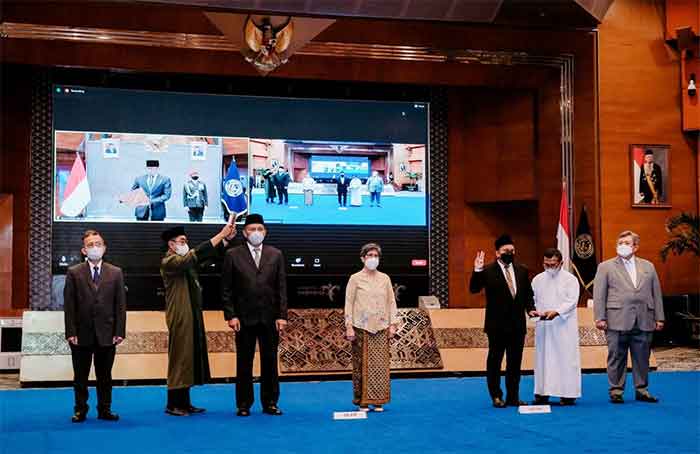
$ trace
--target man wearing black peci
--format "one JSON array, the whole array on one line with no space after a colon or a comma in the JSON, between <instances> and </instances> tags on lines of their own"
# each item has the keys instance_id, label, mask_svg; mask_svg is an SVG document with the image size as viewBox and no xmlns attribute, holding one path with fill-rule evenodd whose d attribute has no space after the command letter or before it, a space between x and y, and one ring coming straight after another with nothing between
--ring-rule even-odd
<instances>
[{"instance_id":1,"label":"man wearing black peci","mask_svg":"<svg viewBox=\"0 0 700 454\"><path fill-rule=\"evenodd\" d=\"M275 416L283 414L277 405L279 397L279 385L277 363L279 336L287 324L287 295L285 261L281 251L263 243L267 231L262 216L258 214L250 214L246 217L243 233L247 243L227 251L222 272L222 295L224 314L229 326L235 333L237 360L236 404L238 416L249 416L254 399L252 375L256 341L260 343L261 379L261 401L264 413Z\"/></svg>"},{"instance_id":2,"label":"man wearing black peci","mask_svg":"<svg viewBox=\"0 0 700 454\"><path fill-rule=\"evenodd\" d=\"M97 231L87 230L83 236L83 247L81 252L87 257L87 261L70 267L67 272L64 290L64 304L65 336L70 346L74 373L74 384L75 406L72 421L78 423L85 421L88 410L88 380L92 362L94 358L98 407L98 420L117 421L120 416L111 412L112 394L112 381L111 372L115 357L116 347L125 337L126 313L126 298L123 274L121 269L102 260L106 247L103 238Z\"/></svg>"},{"instance_id":3,"label":"man wearing black peci","mask_svg":"<svg viewBox=\"0 0 700 454\"><path fill-rule=\"evenodd\" d=\"M487 360L487 384L495 408L525 405L519 398L519 387L522 357L526 332L525 314L536 316L533 291L528 276L528 270L523 266L514 262L515 250L512 239L507 235L503 235L495 241L497 261L484 267L484 251L478 251L474 264L474 270L470 282L470 292L477 293L484 289L486 293L485 332L488 338L489 348ZM504 402L500 382L501 366L504 354L506 355L506 386L507 396Z\"/></svg>"},{"instance_id":4,"label":"man wearing black peci","mask_svg":"<svg viewBox=\"0 0 700 454\"><path fill-rule=\"evenodd\" d=\"M338 201L340 207L346 207L347 203L347 199L348 187L350 183L350 179L345 176L344 172L341 172L339 177L336 178L335 181L337 189Z\"/></svg>"}]
</instances>

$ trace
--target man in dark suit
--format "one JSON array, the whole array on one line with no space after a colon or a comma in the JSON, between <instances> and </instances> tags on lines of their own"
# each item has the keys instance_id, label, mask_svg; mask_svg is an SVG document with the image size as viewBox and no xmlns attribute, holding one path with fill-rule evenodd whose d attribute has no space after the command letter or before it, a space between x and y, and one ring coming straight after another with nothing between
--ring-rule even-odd
<instances>
[{"instance_id":1,"label":"man in dark suit","mask_svg":"<svg viewBox=\"0 0 700 454\"><path fill-rule=\"evenodd\" d=\"M338 200L339 206L344 207L347 205L347 197L348 187L351 179L345 177L344 172L341 172L339 177L336 178L335 181L337 188Z\"/></svg>"},{"instance_id":2,"label":"man in dark suit","mask_svg":"<svg viewBox=\"0 0 700 454\"><path fill-rule=\"evenodd\" d=\"M470 292L477 293L484 289L486 293L485 332L488 338L489 346L487 361L487 381L490 395L496 408L525 405L519 398L519 387L522 356L526 332L525 314L536 316L533 291L529 280L527 268L514 262L515 250L512 239L507 235L501 235L495 243L497 261L484 267L484 251L479 251L475 260L474 269L470 282ZM507 396L504 402L500 382L501 366L504 354L506 354L506 386Z\"/></svg>"},{"instance_id":3,"label":"man in dark suit","mask_svg":"<svg viewBox=\"0 0 700 454\"><path fill-rule=\"evenodd\" d=\"M147 173L136 178L131 189L141 188L149 199L149 205L141 206L137 206L135 210L135 216L137 220L142 221L152 220L155 221L161 221L165 219L166 215L166 208L165 203L171 198L172 190L172 186L170 178L159 174L159 160L146 160Z\"/></svg>"},{"instance_id":4,"label":"man in dark suit","mask_svg":"<svg viewBox=\"0 0 700 454\"><path fill-rule=\"evenodd\" d=\"M288 204L288 186L291 180L290 175L286 172L284 167L280 166L278 170L276 175L274 175L273 179L279 199L278 204Z\"/></svg>"},{"instance_id":5,"label":"man in dark suit","mask_svg":"<svg viewBox=\"0 0 700 454\"><path fill-rule=\"evenodd\" d=\"M654 162L654 157L653 150L647 149L644 153L644 162L640 172L639 187L640 194L642 197L642 203L655 204L663 202L663 179L662 170L660 166Z\"/></svg>"},{"instance_id":6,"label":"man in dark suit","mask_svg":"<svg viewBox=\"0 0 700 454\"><path fill-rule=\"evenodd\" d=\"M261 400L264 414L281 415L282 411L278 408L279 388L277 361L279 335L287 325L287 304L286 265L282 252L269 245L263 246L266 230L262 216L258 214L250 214L246 217L243 233L247 243L227 251L222 272L222 294L224 314L226 320L235 333L237 364L236 402L238 416L249 416L251 407L254 401L252 375L256 341L260 342L261 374Z\"/></svg>"},{"instance_id":7,"label":"man in dark suit","mask_svg":"<svg viewBox=\"0 0 700 454\"><path fill-rule=\"evenodd\" d=\"M72 421L78 423L85 421L88 410L88 379L92 362L94 356L95 372L97 382L98 420L118 421L119 416L111 411L112 384L111 371L115 358L116 346L122 342L125 336L126 312L126 298L123 275L121 269L102 260L106 247L103 238L97 231L89 230L84 233L82 253L87 257L87 261L70 267L67 272L64 291L65 336L70 345L74 372L74 383L75 405Z\"/></svg>"}]
</instances>

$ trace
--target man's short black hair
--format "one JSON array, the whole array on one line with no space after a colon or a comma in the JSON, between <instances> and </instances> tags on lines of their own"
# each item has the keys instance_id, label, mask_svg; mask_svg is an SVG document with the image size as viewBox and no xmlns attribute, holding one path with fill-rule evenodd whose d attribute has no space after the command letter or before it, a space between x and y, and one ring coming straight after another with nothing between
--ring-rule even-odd
<instances>
[{"instance_id":1,"label":"man's short black hair","mask_svg":"<svg viewBox=\"0 0 700 454\"><path fill-rule=\"evenodd\" d=\"M556 248L548 248L543 252L544 257L550 259L555 257L561 262L563 259L562 253Z\"/></svg>"}]
</instances>

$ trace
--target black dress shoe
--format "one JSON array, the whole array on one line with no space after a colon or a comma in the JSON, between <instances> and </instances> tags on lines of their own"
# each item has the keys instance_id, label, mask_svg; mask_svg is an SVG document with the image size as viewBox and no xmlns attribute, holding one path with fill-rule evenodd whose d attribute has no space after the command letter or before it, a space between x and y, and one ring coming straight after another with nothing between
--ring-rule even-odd
<instances>
[{"instance_id":1,"label":"black dress shoe","mask_svg":"<svg viewBox=\"0 0 700 454\"><path fill-rule=\"evenodd\" d=\"M189 416L189 412L183 409L175 408L170 408L166 407L165 412L167 414L174 416Z\"/></svg>"},{"instance_id":2,"label":"black dress shoe","mask_svg":"<svg viewBox=\"0 0 700 454\"><path fill-rule=\"evenodd\" d=\"M71 419L72 423L81 423L85 421L87 416L87 412L75 412Z\"/></svg>"},{"instance_id":3,"label":"black dress shoe","mask_svg":"<svg viewBox=\"0 0 700 454\"><path fill-rule=\"evenodd\" d=\"M549 396L535 395L535 398L533 402L533 405L546 405L550 403L549 400Z\"/></svg>"},{"instance_id":4,"label":"black dress shoe","mask_svg":"<svg viewBox=\"0 0 700 454\"><path fill-rule=\"evenodd\" d=\"M497 398L493 398L493 406L496 408L506 408L507 405L506 404L501 398L495 397Z\"/></svg>"},{"instance_id":5,"label":"black dress shoe","mask_svg":"<svg viewBox=\"0 0 700 454\"><path fill-rule=\"evenodd\" d=\"M263 408L263 413L270 415L277 416L279 416L283 414L283 413L277 406L273 405L271 405Z\"/></svg>"},{"instance_id":6,"label":"black dress shoe","mask_svg":"<svg viewBox=\"0 0 700 454\"><path fill-rule=\"evenodd\" d=\"M98 414L98 419L102 420L111 421L118 421L119 419L119 415L110 411L106 411Z\"/></svg>"},{"instance_id":7,"label":"black dress shoe","mask_svg":"<svg viewBox=\"0 0 700 454\"><path fill-rule=\"evenodd\" d=\"M571 406L575 405L575 398L562 398L564 397L560 398L559 405L562 406Z\"/></svg>"},{"instance_id":8,"label":"black dress shoe","mask_svg":"<svg viewBox=\"0 0 700 454\"><path fill-rule=\"evenodd\" d=\"M206 412L206 409L193 406L190 405L187 410L189 413L194 414L200 414Z\"/></svg>"},{"instance_id":9,"label":"black dress shoe","mask_svg":"<svg viewBox=\"0 0 700 454\"><path fill-rule=\"evenodd\" d=\"M516 407L529 405L525 402L520 400L515 400L517 401L507 401L506 404L507 406Z\"/></svg>"},{"instance_id":10,"label":"black dress shoe","mask_svg":"<svg viewBox=\"0 0 700 454\"><path fill-rule=\"evenodd\" d=\"M250 416L250 412L249 409L245 408L239 408L237 411L237 416L246 417Z\"/></svg>"},{"instance_id":11,"label":"black dress shoe","mask_svg":"<svg viewBox=\"0 0 700 454\"><path fill-rule=\"evenodd\" d=\"M623 399L622 395L611 395L610 398L610 402L614 404L620 404L624 403L624 399Z\"/></svg>"},{"instance_id":12,"label":"black dress shoe","mask_svg":"<svg viewBox=\"0 0 700 454\"><path fill-rule=\"evenodd\" d=\"M653 396L647 392L636 392L635 395L635 399L638 401L646 402L651 403L658 403L659 399Z\"/></svg>"}]
</instances>

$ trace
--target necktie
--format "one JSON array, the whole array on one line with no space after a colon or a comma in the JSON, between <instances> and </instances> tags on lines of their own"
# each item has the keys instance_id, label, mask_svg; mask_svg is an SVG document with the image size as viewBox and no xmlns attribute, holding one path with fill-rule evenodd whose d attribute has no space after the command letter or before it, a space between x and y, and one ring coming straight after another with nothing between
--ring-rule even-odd
<instances>
[{"instance_id":1,"label":"necktie","mask_svg":"<svg viewBox=\"0 0 700 454\"><path fill-rule=\"evenodd\" d=\"M149 190L153 187L154 183L154 180L156 178L152 175L150 176L149 177L148 182Z\"/></svg>"},{"instance_id":2,"label":"necktie","mask_svg":"<svg viewBox=\"0 0 700 454\"><path fill-rule=\"evenodd\" d=\"M93 273L92 278L94 284L97 284L99 279L99 269L98 267L94 267L93 269Z\"/></svg>"},{"instance_id":3,"label":"necktie","mask_svg":"<svg viewBox=\"0 0 700 454\"><path fill-rule=\"evenodd\" d=\"M509 288L511 294L514 299L516 294L513 283L512 277L510 271L510 264L504 264L504 267L507 284Z\"/></svg>"},{"instance_id":4,"label":"necktie","mask_svg":"<svg viewBox=\"0 0 700 454\"><path fill-rule=\"evenodd\" d=\"M259 268L260 262L260 258L261 256L260 252L261 252L259 247L255 247L257 248L254 248L254 260L257 268Z\"/></svg>"}]
</instances>

